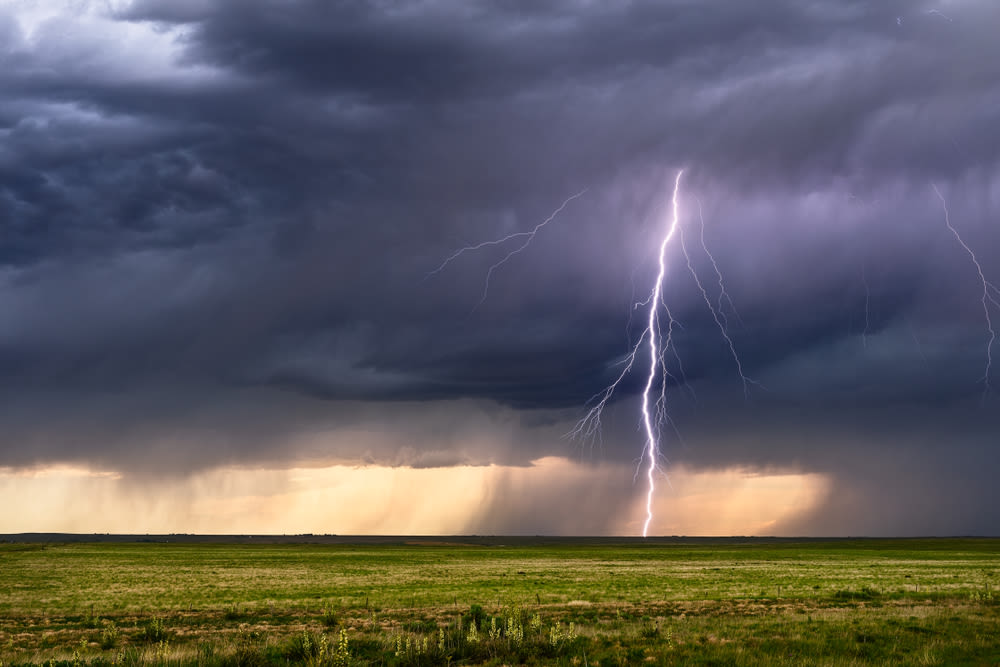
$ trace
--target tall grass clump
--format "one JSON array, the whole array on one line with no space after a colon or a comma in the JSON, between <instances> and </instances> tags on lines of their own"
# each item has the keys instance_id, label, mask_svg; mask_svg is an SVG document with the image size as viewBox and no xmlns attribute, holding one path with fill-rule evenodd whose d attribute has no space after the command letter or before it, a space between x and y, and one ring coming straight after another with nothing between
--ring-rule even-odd
<instances>
[{"instance_id":1,"label":"tall grass clump","mask_svg":"<svg viewBox=\"0 0 1000 667\"><path fill-rule=\"evenodd\" d=\"M158 617L154 617L144 625L140 634L140 639L149 643L156 643L161 642L167 639L169 634L165 627L163 620Z\"/></svg>"},{"instance_id":2,"label":"tall grass clump","mask_svg":"<svg viewBox=\"0 0 1000 667\"><path fill-rule=\"evenodd\" d=\"M114 621L107 621L102 631L99 644L102 650L109 650L116 647L119 641L120 636L120 632Z\"/></svg>"},{"instance_id":3,"label":"tall grass clump","mask_svg":"<svg viewBox=\"0 0 1000 667\"><path fill-rule=\"evenodd\" d=\"M322 624L328 628L332 628L338 626L339 620L335 612L330 605L326 605L323 610L321 618Z\"/></svg>"},{"instance_id":4,"label":"tall grass clump","mask_svg":"<svg viewBox=\"0 0 1000 667\"><path fill-rule=\"evenodd\" d=\"M341 629L335 645L331 646L329 638L325 633L315 634L305 630L294 636L286 643L281 657L292 662L317 667L346 667L352 664L352 656L346 630Z\"/></svg>"}]
</instances>

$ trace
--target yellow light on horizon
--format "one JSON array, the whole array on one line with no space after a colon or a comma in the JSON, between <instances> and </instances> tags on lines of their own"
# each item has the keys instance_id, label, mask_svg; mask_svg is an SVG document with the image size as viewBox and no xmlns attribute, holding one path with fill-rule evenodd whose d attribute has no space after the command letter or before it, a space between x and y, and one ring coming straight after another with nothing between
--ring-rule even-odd
<instances>
[{"instance_id":1,"label":"yellow light on horizon","mask_svg":"<svg viewBox=\"0 0 1000 667\"><path fill-rule=\"evenodd\" d=\"M639 534L644 513L644 490L632 485L632 468L615 464L587 464L562 457L544 457L525 467L492 465L427 468L340 465L278 469L217 468L166 480L137 480L116 472L96 471L77 466L54 466L24 470L0 469L0 505L19 508L0 517L0 532L275 534L326 533L351 534L495 534L516 532L566 534ZM692 470L677 466L670 471L671 486L663 485L656 496L656 519L650 534L671 535L769 535L781 522L817 506L830 486L823 476L814 474L753 472L744 469Z\"/></svg>"}]
</instances>

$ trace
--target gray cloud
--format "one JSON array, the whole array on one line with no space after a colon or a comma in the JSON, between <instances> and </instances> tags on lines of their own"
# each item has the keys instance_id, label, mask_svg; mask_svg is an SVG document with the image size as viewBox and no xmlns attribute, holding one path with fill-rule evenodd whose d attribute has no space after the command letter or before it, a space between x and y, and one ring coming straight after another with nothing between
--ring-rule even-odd
<instances>
[{"instance_id":1,"label":"gray cloud","mask_svg":"<svg viewBox=\"0 0 1000 667\"><path fill-rule=\"evenodd\" d=\"M961 532L997 532L988 479L975 471L996 467L996 393L983 394L988 335L975 267L947 229L932 183L946 196L952 221L997 283L1000 62L994 35L1000 10L993 2L830 2L537 4L529 11L501 2L471 7L454 3L137 2L49 11L18 3L0 10L0 324L0 466L65 460L95 462L138 474L185 472L236 461L358 460L413 466L511 462L579 451L563 438L591 396L614 378L643 321L633 306L649 288L672 176L683 165L682 208L692 262L715 303L718 289L694 211L703 207L705 241L729 283L731 336L748 373L764 385L745 402L733 362L676 247L672 249L665 298L683 326L675 340L697 402L674 388L677 426L689 443L671 456L696 466L775 466L829 474L843 490L808 519L829 532L949 532L913 498L964 495L949 510ZM633 373L620 388L598 457L622 463L637 455L634 400L644 378ZM511 249L509 245L463 254L439 273L427 275L458 247L530 229L586 187L524 251L496 270L480 307L488 269ZM883 499L886 488L900 501L880 519L853 523L857 506ZM960 464L938 491L931 482L942 458L927 432ZM905 474L894 471L884 451L898 452ZM321 448L308 433L333 433ZM491 513L488 525L510 526L508 519Z\"/></svg>"}]
</instances>

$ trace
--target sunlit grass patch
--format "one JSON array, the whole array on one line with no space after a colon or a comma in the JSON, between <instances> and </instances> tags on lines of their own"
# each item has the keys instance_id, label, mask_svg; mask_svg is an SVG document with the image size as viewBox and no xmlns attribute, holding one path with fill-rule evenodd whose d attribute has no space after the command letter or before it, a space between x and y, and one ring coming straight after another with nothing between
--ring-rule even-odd
<instances>
[{"instance_id":1,"label":"sunlit grass patch","mask_svg":"<svg viewBox=\"0 0 1000 667\"><path fill-rule=\"evenodd\" d=\"M332 546L305 545L75 544L23 550L0 544L0 658L6 667L17 664L314 664L318 665L687 664L992 664L1000 661L995 648L1000 609L994 594L1000 542L995 540L885 541L727 545L634 543L489 546L440 545Z\"/></svg>"}]
</instances>

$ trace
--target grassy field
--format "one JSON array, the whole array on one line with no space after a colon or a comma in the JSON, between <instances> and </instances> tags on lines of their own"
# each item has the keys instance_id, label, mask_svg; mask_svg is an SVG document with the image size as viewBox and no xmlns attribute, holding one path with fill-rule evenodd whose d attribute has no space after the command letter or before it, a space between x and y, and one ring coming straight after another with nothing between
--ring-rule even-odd
<instances>
[{"instance_id":1,"label":"grassy field","mask_svg":"<svg viewBox=\"0 0 1000 667\"><path fill-rule=\"evenodd\" d=\"M470 665L541 664L580 665L869 665L1000 665L1000 607L996 587L1000 579L1000 539L812 541L804 542L534 542L522 539L506 544L264 544L0 544L0 660L4 666L24 664L389 665Z\"/></svg>"}]
</instances>

